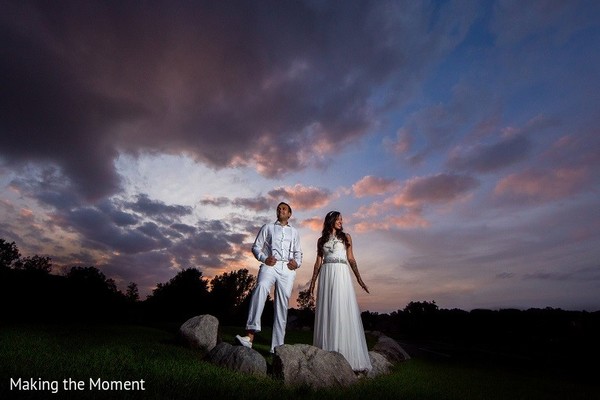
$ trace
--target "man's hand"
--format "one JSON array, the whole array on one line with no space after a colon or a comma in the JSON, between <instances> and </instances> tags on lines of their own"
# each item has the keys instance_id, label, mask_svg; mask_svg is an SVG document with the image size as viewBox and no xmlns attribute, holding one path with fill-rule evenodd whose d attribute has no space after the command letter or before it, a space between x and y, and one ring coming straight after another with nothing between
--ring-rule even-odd
<instances>
[{"instance_id":1,"label":"man's hand","mask_svg":"<svg viewBox=\"0 0 600 400\"><path fill-rule=\"evenodd\" d=\"M288 263L287 265L290 270L295 270L299 267L298 266L297 262L293 259L291 259Z\"/></svg>"},{"instance_id":2,"label":"man's hand","mask_svg":"<svg viewBox=\"0 0 600 400\"><path fill-rule=\"evenodd\" d=\"M273 266L275 265L277 261L275 257L273 256L269 256L265 259L264 264L268 266Z\"/></svg>"}]
</instances>

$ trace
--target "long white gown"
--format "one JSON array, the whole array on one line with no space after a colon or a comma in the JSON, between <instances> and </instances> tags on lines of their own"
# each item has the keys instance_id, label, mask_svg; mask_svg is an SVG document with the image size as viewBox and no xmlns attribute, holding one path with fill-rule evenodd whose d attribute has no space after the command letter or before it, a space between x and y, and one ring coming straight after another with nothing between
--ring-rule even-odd
<instances>
[{"instance_id":1,"label":"long white gown","mask_svg":"<svg viewBox=\"0 0 600 400\"><path fill-rule=\"evenodd\" d=\"M347 261L345 244L337 238L331 238L323 246L323 253L324 261L319 272L316 303L315 326L314 330L313 345L328 351L336 351L345 356L354 371L363 371L372 369L363 327L353 285L353 278Z\"/></svg>"}]
</instances>

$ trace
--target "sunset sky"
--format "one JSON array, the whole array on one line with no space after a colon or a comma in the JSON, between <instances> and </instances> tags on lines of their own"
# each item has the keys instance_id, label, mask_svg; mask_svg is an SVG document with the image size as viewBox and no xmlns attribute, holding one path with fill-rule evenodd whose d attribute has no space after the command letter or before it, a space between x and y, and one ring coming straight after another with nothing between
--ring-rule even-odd
<instances>
[{"instance_id":1,"label":"sunset sky","mask_svg":"<svg viewBox=\"0 0 600 400\"><path fill-rule=\"evenodd\" d=\"M0 7L0 238L17 244L23 256L50 255L56 270L76 265L97 266L123 290L130 281L138 283L143 299L157 283L169 281L181 268L198 267L207 278L243 267L258 272L250 247L261 224L274 220L277 203L287 201L294 207L291 223L300 229L304 256L292 298L309 285L324 215L332 209L343 213L345 230L352 235L358 266L372 294L357 291L361 310L392 312L412 301L435 301L440 308L510 308L551 307L576 310L600 311L600 2L596 1L120 1L2 1Z\"/></svg>"}]
</instances>

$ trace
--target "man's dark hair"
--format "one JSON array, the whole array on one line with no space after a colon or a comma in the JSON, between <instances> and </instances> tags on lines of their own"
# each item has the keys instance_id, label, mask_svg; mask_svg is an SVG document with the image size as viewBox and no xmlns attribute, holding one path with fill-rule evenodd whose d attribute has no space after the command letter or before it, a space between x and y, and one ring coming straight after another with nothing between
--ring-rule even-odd
<instances>
[{"instance_id":1,"label":"man's dark hair","mask_svg":"<svg viewBox=\"0 0 600 400\"><path fill-rule=\"evenodd\" d=\"M292 210L291 206L285 202L280 202L277 207L279 207L281 205L286 205L288 208L290 212L291 215L293 213Z\"/></svg>"}]
</instances>

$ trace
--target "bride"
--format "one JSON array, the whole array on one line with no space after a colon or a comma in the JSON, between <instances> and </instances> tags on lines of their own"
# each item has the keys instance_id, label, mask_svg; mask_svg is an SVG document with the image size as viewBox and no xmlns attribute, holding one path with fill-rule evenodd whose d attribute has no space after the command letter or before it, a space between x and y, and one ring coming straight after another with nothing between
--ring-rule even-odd
<instances>
[{"instance_id":1,"label":"bride","mask_svg":"<svg viewBox=\"0 0 600 400\"><path fill-rule=\"evenodd\" d=\"M336 351L345 356L354 371L366 371L372 368L368 352L364 331L349 269L351 268L360 286L369 294L368 288L362 280L353 253L351 236L343 231L343 220L339 211L331 211L325 217L323 226L322 235L317 242L317 256L311 281L309 291L312 296L315 288L315 283L318 278L314 335L313 340L313 345L328 351Z\"/></svg>"}]
</instances>

